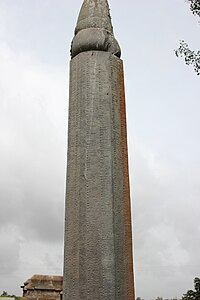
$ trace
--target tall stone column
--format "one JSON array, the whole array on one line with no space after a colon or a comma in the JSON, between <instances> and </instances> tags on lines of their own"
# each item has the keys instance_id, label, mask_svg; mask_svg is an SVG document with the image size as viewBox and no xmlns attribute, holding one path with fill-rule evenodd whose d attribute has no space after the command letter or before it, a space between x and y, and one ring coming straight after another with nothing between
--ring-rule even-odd
<instances>
[{"instance_id":1,"label":"tall stone column","mask_svg":"<svg viewBox=\"0 0 200 300\"><path fill-rule=\"evenodd\" d=\"M71 49L69 107L68 142L67 175L65 235L64 266L64 289L63 294L64 300L134 300L134 291L132 253L132 244L128 163L125 102L124 87L123 64L120 58L120 48L113 34L108 4L106 0L85 0L80 12Z\"/></svg>"}]
</instances>

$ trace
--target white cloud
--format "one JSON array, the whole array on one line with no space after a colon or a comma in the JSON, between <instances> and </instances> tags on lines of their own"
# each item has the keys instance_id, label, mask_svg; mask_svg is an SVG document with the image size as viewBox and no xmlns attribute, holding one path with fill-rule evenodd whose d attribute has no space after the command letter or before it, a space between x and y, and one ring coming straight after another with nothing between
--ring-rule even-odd
<instances>
[{"instance_id":1,"label":"white cloud","mask_svg":"<svg viewBox=\"0 0 200 300\"><path fill-rule=\"evenodd\" d=\"M7 43L6 28L6 11L1 19L0 44L0 129L0 146L1 150L0 159L0 246L1 250L0 261L0 291L6 289L21 295L19 287L25 280L35 272L50 273L62 272L62 264L63 214L65 181L66 142L67 96L67 76L65 70L46 64L39 63L33 53L16 50ZM54 261L54 264L48 265L49 261Z\"/></svg>"},{"instance_id":2,"label":"white cloud","mask_svg":"<svg viewBox=\"0 0 200 300\"><path fill-rule=\"evenodd\" d=\"M133 149L133 144L130 143L130 156L132 157L130 167L131 172L134 176L132 183L133 199L132 204L133 226L133 231L135 250L135 273L137 290L137 295L148 299L149 295L160 296L167 298L176 297L180 297L188 288L183 289L183 286L198 274L199 267L196 260L199 256L198 251L200 244L199 239L194 239L199 235L198 223L199 207L198 200L200 196L200 190L194 187L200 184L198 166L190 175L190 170L189 166L180 167L162 159L159 155L141 144L136 142Z\"/></svg>"}]
</instances>

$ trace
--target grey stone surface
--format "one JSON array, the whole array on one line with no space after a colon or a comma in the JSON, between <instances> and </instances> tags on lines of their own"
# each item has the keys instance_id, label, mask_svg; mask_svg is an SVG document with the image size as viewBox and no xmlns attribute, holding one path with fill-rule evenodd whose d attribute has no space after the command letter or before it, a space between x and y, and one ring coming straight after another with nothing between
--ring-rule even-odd
<instances>
[{"instance_id":1,"label":"grey stone surface","mask_svg":"<svg viewBox=\"0 0 200 300\"><path fill-rule=\"evenodd\" d=\"M111 19L109 6L107 0L84 0L80 11L75 31L75 34L81 30L83 29L90 28L103 28L111 33L113 33L113 28L111 23Z\"/></svg>"},{"instance_id":2,"label":"grey stone surface","mask_svg":"<svg viewBox=\"0 0 200 300\"><path fill-rule=\"evenodd\" d=\"M119 47L118 43L112 34L105 30L103 29L90 28L79 31L77 34L74 38L72 43L71 52L72 58L81 52L93 50L106 51L110 52L119 57L120 57L121 53L120 47Z\"/></svg>"},{"instance_id":3,"label":"grey stone surface","mask_svg":"<svg viewBox=\"0 0 200 300\"><path fill-rule=\"evenodd\" d=\"M85 0L80 13L72 46L72 59L70 65L69 121L68 128L68 149L67 172L66 205L64 265L63 294L63 300L134 300L131 227L127 145L126 130L126 120L124 88L123 63L115 52L117 42L114 38L107 1ZM105 43L109 41L109 46Z\"/></svg>"},{"instance_id":4,"label":"grey stone surface","mask_svg":"<svg viewBox=\"0 0 200 300\"><path fill-rule=\"evenodd\" d=\"M123 118L121 106L124 99L123 88L122 61L108 52L96 51L82 52L71 61L69 117L67 186L66 201L65 263L64 278L64 300L87 299L125 299L132 299L129 283L132 279L132 255L131 251L130 222L128 206L130 202L129 195L126 190L127 179L128 174L124 170L124 160L127 156L126 147L126 141L124 141L124 129L122 125Z\"/></svg>"},{"instance_id":5,"label":"grey stone surface","mask_svg":"<svg viewBox=\"0 0 200 300\"><path fill-rule=\"evenodd\" d=\"M106 51L110 52L119 57L121 54L121 50L119 45L113 34L113 30L107 0L100 0L102 1L94 0L84 0L78 19L77 24L75 31L75 36L72 42L71 51L72 58L73 57L82 52L92 50Z\"/></svg>"}]
</instances>

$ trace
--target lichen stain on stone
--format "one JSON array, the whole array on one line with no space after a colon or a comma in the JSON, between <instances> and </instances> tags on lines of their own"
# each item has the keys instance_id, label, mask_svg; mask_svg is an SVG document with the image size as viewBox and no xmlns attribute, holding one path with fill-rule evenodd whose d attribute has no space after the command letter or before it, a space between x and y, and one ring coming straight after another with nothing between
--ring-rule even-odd
<instances>
[{"instance_id":1,"label":"lichen stain on stone","mask_svg":"<svg viewBox=\"0 0 200 300\"><path fill-rule=\"evenodd\" d=\"M129 176L128 161L127 133L126 114L125 93L123 65L121 65L121 69L119 75L119 85L121 89L120 98L120 108L121 130L121 153L123 168L123 178L124 182L123 187L123 199L122 201L124 205L124 209L125 235L125 239L126 243L124 245L124 252L127 258L126 263L126 280L128 295L127 299L132 300L134 299L133 276L133 268L132 245L132 239L131 216L130 192Z\"/></svg>"}]
</instances>

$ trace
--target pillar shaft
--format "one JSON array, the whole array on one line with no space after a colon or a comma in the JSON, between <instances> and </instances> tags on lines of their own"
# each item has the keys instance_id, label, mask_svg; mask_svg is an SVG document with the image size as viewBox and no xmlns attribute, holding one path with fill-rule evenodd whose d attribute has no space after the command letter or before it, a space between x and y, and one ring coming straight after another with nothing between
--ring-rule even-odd
<instances>
[{"instance_id":1,"label":"pillar shaft","mask_svg":"<svg viewBox=\"0 0 200 300\"><path fill-rule=\"evenodd\" d=\"M66 205L65 246L64 263L64 300L134 300L132 257L132 242L130 208L130 200L127 145L123 66L121 59L109 52L101 51L86 51L78 54L71 60L70 69L70 86L69 109L67 174Z\"/></svg>"}]
</instances>

